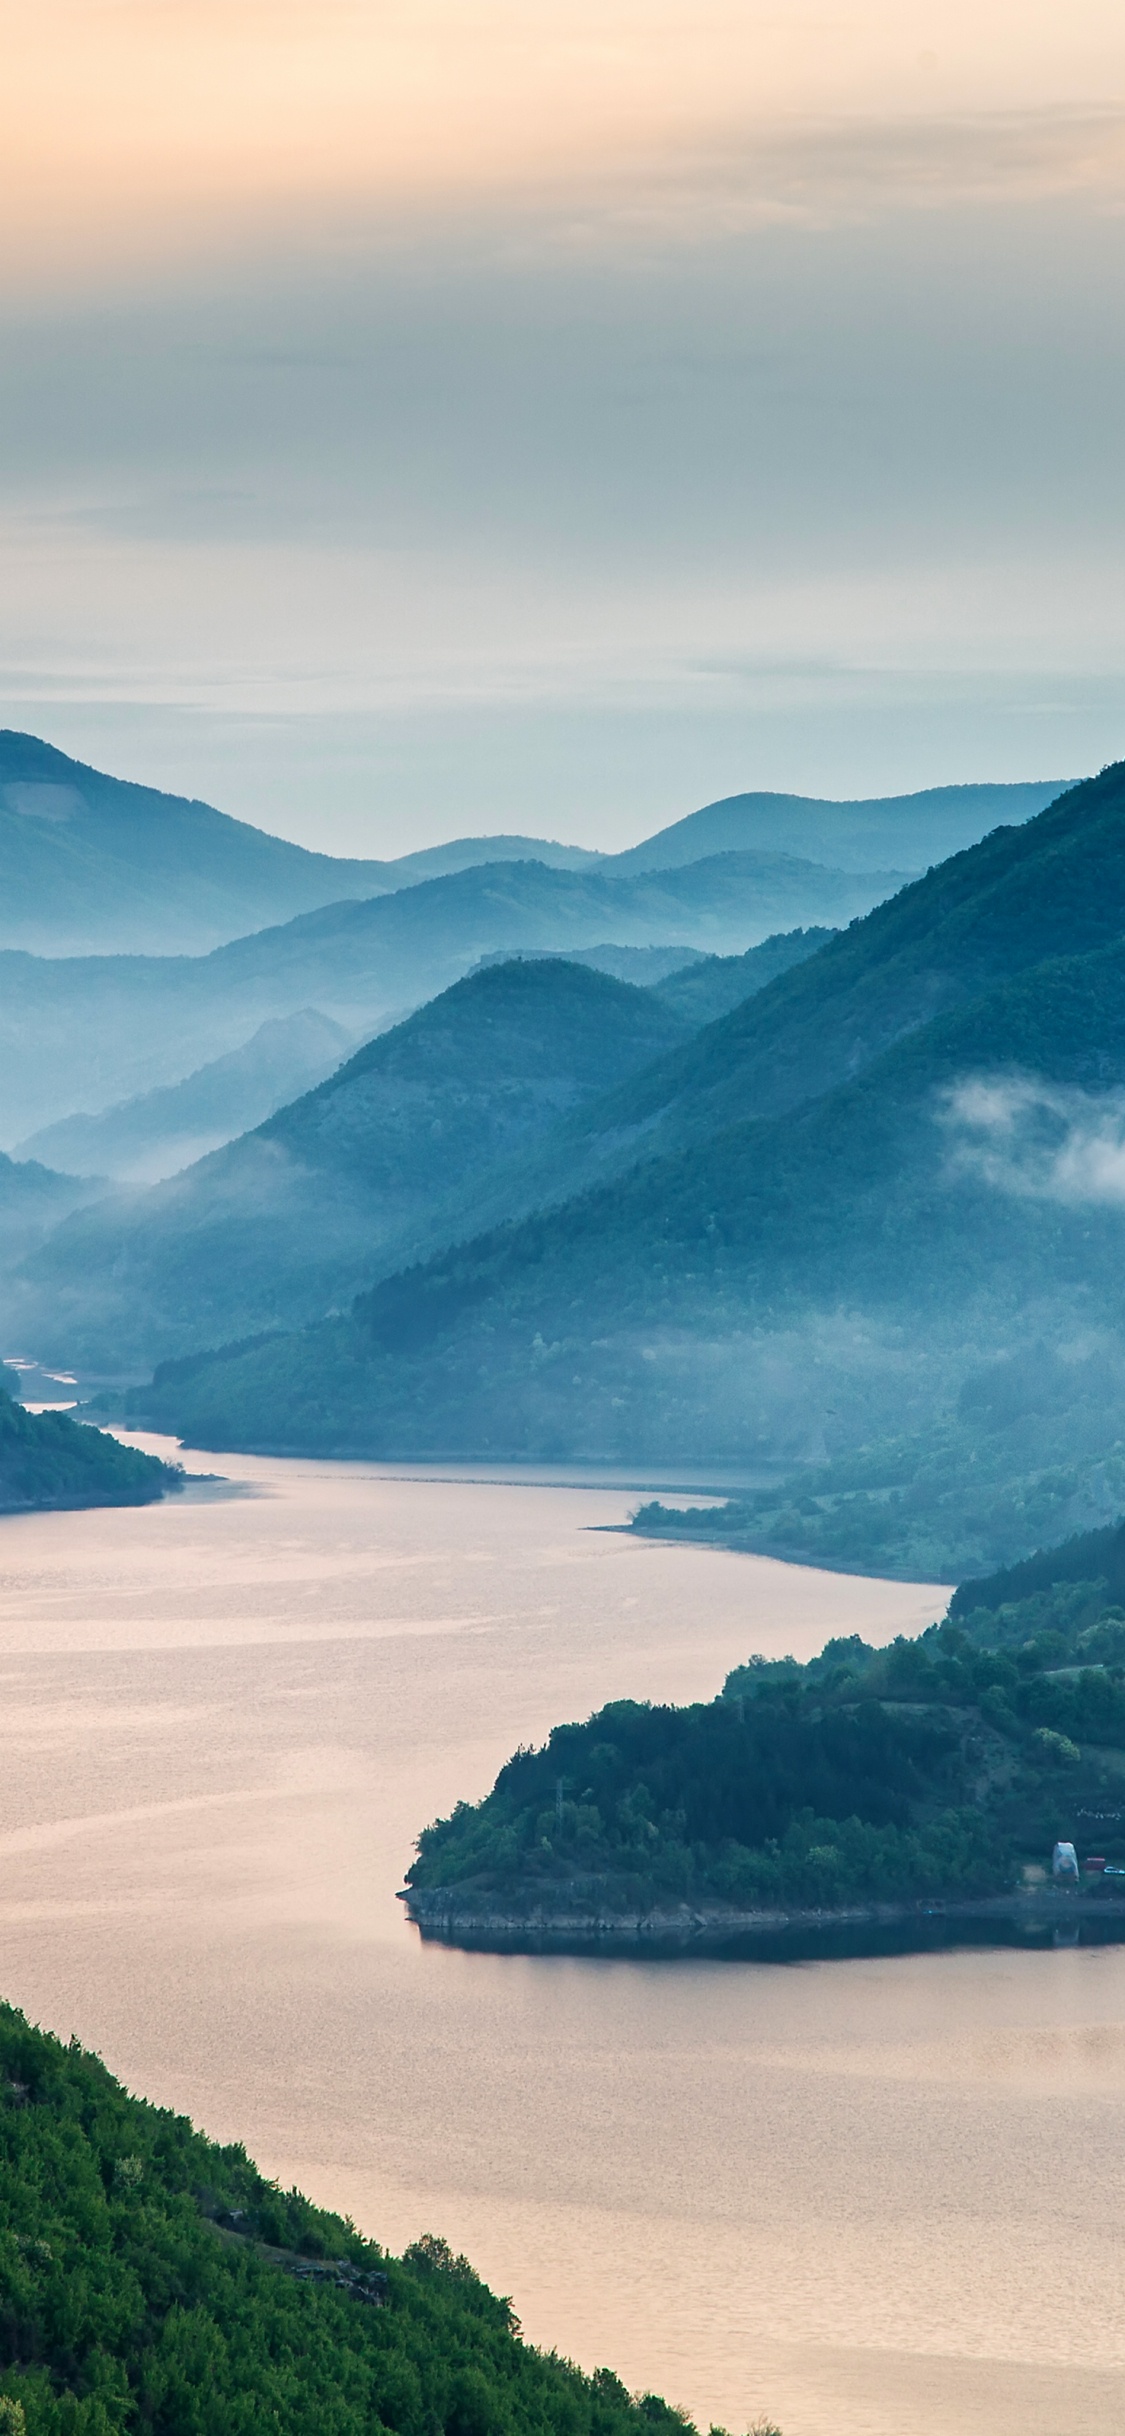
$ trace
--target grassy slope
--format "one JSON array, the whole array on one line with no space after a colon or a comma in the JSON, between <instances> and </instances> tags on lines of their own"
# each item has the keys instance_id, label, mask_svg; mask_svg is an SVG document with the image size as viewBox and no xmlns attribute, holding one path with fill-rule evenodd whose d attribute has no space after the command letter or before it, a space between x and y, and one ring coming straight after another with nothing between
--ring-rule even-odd
<instances>
[{"instance_id":1,"label":"grassy slope","mask_svg":"<svg viewBox=\"0 0 1125 2436\"><path fill-rule=\"evenodd\" d=\"M682 2430L687 2423L654 2396L634 2402L610 2371L590 2376L521 2342L511 2310L438 2240L422 2240L400 2260L388 2257L346 2222L266 2183L240 2148L218 2148L183 2119L128 2096L98 2059L29 2027L10 2007L0 2009L0 2428L12 2436L278 2436L598 2436L640 2436L641 2430ZM340 2261L339 2275L301 2281L293 2270ZM365 2277L382 2299L380 2307L363 2298Z\"/></svg>"},{"instance_id":2,"label":"grassy slope","mask_svg":"<svg viewBox=\"0 0 1125 2436\"><path fill-rule=\"evenodd\" d=\"M626 1909L673 1901L818 1906L860 1901L982 1896L1014 1887L1025 1862L1042 1864L1057 1836L1125 1862L1125 1612L1110 1595L1125 1578L1122 1531L1040 1560L1035 1583L1011 1600L1006 1581L966 1585L955 1600L956 1619L878 1652L857 1639L832 1643L808 1666L755 1659L732 1672L718 1701L679 1709L616 1702L583 1724L557 1727L542 1750L516 1753L485 1800L424 1831L409 1882L424 1894L451 1887L500 1913L571 1907L584 1899Z\"/></svg>"}]
</instances>

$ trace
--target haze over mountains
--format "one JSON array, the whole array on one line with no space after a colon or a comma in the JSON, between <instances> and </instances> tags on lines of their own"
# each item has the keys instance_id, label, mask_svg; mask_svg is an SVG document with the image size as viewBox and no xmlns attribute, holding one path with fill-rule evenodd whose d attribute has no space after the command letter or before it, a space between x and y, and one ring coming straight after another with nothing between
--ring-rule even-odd
<instances>
[{"instance_id":1,"label":"haze over mountains","mask_svg":"<svg viewBox=\"0 0 1125 2436\"><path fill-rule=\"evenodd\" d=\"M773 794L746 794L706 807L616 857L530 835L459 838L391 860L350 860L316 853L232 819L208 805L117 779L74 760L36 737L0 730L0 947L20 947L40 955L196 954L339 900L372 897L487 863L529 860L557 869L629 872L672 868L727 852L780 853L847 872L916 871L1004 821L1025 819L1057 793L1062 782L960 787L859 804L824 803Z\"/></svg>"},{"instance_id":2,"label":"haze over mountains","mask_svg":"<svg viewBox=\"0 0 1125 2436\"><path fill-rule=\"evenodd\" d=\"M964 787L855 806L745 794L706 808L617 858L529 839L464 839L389 863L344 863L269 837L208 807L104 777L32 738L3 733L0 743L0 1139L13 1146L70 1117L96 1117L244 1050L263 1024L317 1012L353 1038L370 1035L437 993L486 956L513 950L665 949L674 964L690 951L731 954L793 928L842 925L886 895L955 837L977 834L1002 815L1023 819L1052 793L1050 786ZM297 1064L290 1091L307 1079Z\"/></svg>"},{"instance_id":3,"label":"haze over mountains","mask_svg":"<svg viewBox=\"0 0 1125 2436\"><path fill-rule=\"evenodd\" d=\"M1001 1561L1031 1528L1091 1522L1125 1499L1125 1051L1125 769L1114 768L1035 811L1047 789L962 789L851 807L745 796L705 808L624 857L485 861L319 906L198 955L46 957L0 952L0 1115L10 1137L75 1174L9 1163L0 1174L1 1287L7 1324L29 1356L118 1376L161 1365L133 1412L205 1442L341 1451L738 1465L767 1479L802 1465L812 1493L739 1523L762 1541L888 1564ZM868 858L949 843L995 811L997 797L1020 816L900 886L905 864ZM195 808L177 806L171 828L186 837Z\"/></svg>"},{"instance_id":4,"label":"haze over mountains","mask_svg":"<svg viewBox=\"0 0 1125 2436\"><path fill-rule=\"evenodd\" d=\"M349 1301L371 1278L470 1227L495 1178L504 1208L525 1204L511 1163L565 1114L661 1055L688 1027L656 994L554 957L496 965L466 979L357 1053L327 1081L260 1127L144 1197L109 1198L90 1210L88 1225L58 1231L23 1271L18 1325L40 1345L70 1345L77 1359L96 1369L132 1364L141 1372L163 1355L272 1326L309 1320Z\"/></svg>"},{"instance_id":5,"label":"haze over mountains","mask_svg":"<svg viewBox=\"0 0 1125 2436\"><path fill-rule=\"evenodd\" d=\"M489 963L355 1054L317 1089L151 1193L108 1195L24 1263L10 1307L42 1351L102 1371L133 1365L139 1374L169 1355L281 1324L317 1319L377 1277L483 1225L565 1197L574 1189L582 1140L581 1109L685 1039L708 1017L743 999L816 949L831 934L809 931L771 940L739 957L700 959L644 988L554 955ZM137 1131L158 1109L178 1119L237 1059L99 1120L74 1120L46 1131L41 1144L136 1151Z\"/></svg>"},{"instance_id":6,"label":"haze over mountains","mask_svg":"<svg viewBox=\"0 0 1125 2436\"><path fill-rule=\"evenodd\" d=\"M307 1007L290 1016L267 1019L245 1044L172 1084L110 1107L98 1116L74 1115L43 1128L16 1148L20 1160L39 1160L54 1168L111 1177L118 1181L151 1183L171 1175L253 1126L334 1069L353 1043L344 1028Z\"/></svg>"},{"instance_id":7,"label":"haze over mountains","mask_svg":"<svg viewBox=\"0 0 1125 2436\"><path fill-rule=\"evenodd\" d=\"M808 920L837 925L896 887L897 874L837 874L783 855L727 854L670 871L619 877L597 869L571 872L527 862L482 865L373 899L334 904L197 957L34 958L12 951L0 953L0 1135L11 1141L75 1111L96 1112L115 1101L175 1080L244 1044L264 1021L313 1007L357 1038L431 998L495 948L586 946L609 939L642 947L670 940L727 953Z\"/></svg>"},{"instance_id":8,"label":"haze over mountains","mask_svg":"<svg viewBox=\"0 0 1125 2436\"><path fill-rule=\"evenodd\" d=\"M920 1433L932 1460L941 1430L955 1471L971 1440L987 1512L970 1517L959 1479L961 1537L1004 1548L1037 1523L1079 1521L1121 1504L1125 1481L1125 768L1080 786L1024 828L1003 830L919 880L720 1020L567 1118L537 1154L570 1174L572 1196L377 1285L348 1316L234 1356L173 1368L142 1408L205 1442L647 1460L843 1461L879 1440L897 1442L875 1489L886 1505L909 1492L901 1447Z\"/></svg>"},{"instance_id":9,"label":"haze over mountains","mask_svg":"<svg viewBox=\"0 0 1125 2436\"><path fill-rule=\"evenodd\" d=\"M235 820L206 804L114 778L76 761L39 739L12 731L0 731L0 944L44 955L133 954L200 954L231 939L346 897L367 897L482 861L532 854L544 863L567 867L591 860L581 848L510 837L464 839L389 862L349 860L314 852Z\"/></svg>"}]
</instances>

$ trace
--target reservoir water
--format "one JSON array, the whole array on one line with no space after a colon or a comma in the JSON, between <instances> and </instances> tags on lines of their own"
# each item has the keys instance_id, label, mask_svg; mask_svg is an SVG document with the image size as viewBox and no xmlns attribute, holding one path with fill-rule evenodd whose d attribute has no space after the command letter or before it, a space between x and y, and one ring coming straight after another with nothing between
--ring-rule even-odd
<instances>
[{"instance_id":1,"label":"reservoir water","mask_svg":"<svg viewBox=\"0 0 1125 2436\"><path fill-rule=\"evenodd\" d=\"M395 1477L385 1468L216 1457L238 1494L203 1491L152 1509L0 1521L0 1991L46 2025L96 2047L134 2090L178 2108L396 2248L425 2228L442 2233L515 2303L529 2335L738 2430L761 2413L795 2436L1113 2436L1125 2425L1125 1949L961 1952L801 1965L487 1956L422 1946L395 1899L418 1827L457 1798L482 1793L512 1747L613 1697L706 1698L751 1650L810 1655L830 1633L916 1631L943 1610L939 1588L851 1580L715 1551L640 1543L597 1528L626 1516L624 1490Z\"/></svg>"}]
</instances>

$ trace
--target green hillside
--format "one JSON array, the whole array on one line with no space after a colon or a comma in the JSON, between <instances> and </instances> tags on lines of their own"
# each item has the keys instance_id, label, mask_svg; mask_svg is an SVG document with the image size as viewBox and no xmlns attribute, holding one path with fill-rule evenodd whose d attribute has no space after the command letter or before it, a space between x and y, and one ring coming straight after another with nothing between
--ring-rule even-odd
<instances>
[{"instance_id":1,"label":"green hillside","mask_svg":"<svg viewBox=\"0 0 1125 2436\"><path fill-rule=\"evenodd\" d=\"M158 1380L136 1407L200 1442L515 1457L743 1463L769 1480L734 1516L742 1545L939 1578L1017 1557L1038 1537L1115 1512L1125 1491L1125 1332L1122 1205L1112 1176L1125 1066L1125 773L1114 770L1016 831L1001 832L920 882L665 1058L575 1116L558 1139L580 1183L583 1142L607 1134L632 1167L612 1181L378 1284L345 1320Z\"/></svg>"},{"instance_id":2,"label":"green hillside","mask_svg":"<svg viewBox=\"0 0 1125 2436\"><path fill-rule=\"evenodd\" d=\"M1118 1867L1125 1902L1125 1610L1112 1598L1125 1576L1125 1525L1040 1559L1034 1584L965 1584L942 1625L876 1650L857 1637L830 1642L812 1663L752 1658L729 1675L718 1700L680 1709L617 1701L581 1725L557 1726L542 1749L516 1753L487 1797L424 1830L408 1878L410 1911L430 1932L477 1941L492 1921L497 1933L567 1922L607 1927L694 1906L699 1928L721 1929L737 1912L988 1901L1013 1893L1048 1865L1057 1837ZM1113 1878L1097 1882L1102 1897L1118 1889Z\"/></svg>"},{"instance_id":3,"label":"green hillside","mask_svg":"<svg viewBox=\"0 0 1125 2436\"><path fill-rule=\"evenodd\" d=\"M146 1504L180 1486L180 1471L58 1411L32 1415L15 1399L13 1375L0 1371L0 1514L33 1510Z\"/></svg>"},{"instance_id":4,"label":"green hillside","mask_svg":"<svg viewBox=\"0 0 1125 2436\"><path fill-rule=\"evenodd\" d=\"M147 1193L106 1200L60 1229L22 1271L22 1294L10 1302L21 1333L49 1358L143 1369L159 1358L281 1324L317 1319L386 1269L472 1228L475 1209L501 1175L504 1207L529 1206L512 1165L565 1115L683 1037L683 1021L654 994L585 967L550 958L486 967L365 1046L322 1083L245 1136Z\"/></svg>"},{"instance_id":5,"label":"green hillside","mask_svg":"<svg viewBox=\"0 0 1125 2436\"><path fill-rule=\"evenodd\" d=\"M20 2013L0 2006L0 2427L6 2436L381 2436L638 2436L645 2430L682 2432L690 2423L652 2394L634 2401L609 2369L589 2375L522 2342L513 2314L439 2238L423 2237L401 2259L390 2257L351 2224L264 2180L241 2148L215 2146L181 2117L129 2096L97 2058L30 2027Z\"/></svg>"}]
</instances>

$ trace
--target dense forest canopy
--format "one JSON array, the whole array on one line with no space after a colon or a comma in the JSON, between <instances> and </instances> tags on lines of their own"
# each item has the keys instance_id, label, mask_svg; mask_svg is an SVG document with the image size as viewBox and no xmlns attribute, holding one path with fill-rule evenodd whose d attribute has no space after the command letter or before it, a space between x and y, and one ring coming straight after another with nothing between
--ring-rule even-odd
<instances>
[{"instance_id":1,"label":"dense forest canopy","mask_svg":"<svg viewBox=\"0 0 1125 2436\"><path fill-rule=\"evenodd\" d=\"M240 2147L218 2147L180 2117L129 2096L97 2058L34 2029L12 2008L0 2008L0 2431L6 2436L309 2436L623 2436L683 2436L688 2423L654 2395L634 2400L609 2369L590 2375L521 2341L513 2314L439 2238L422 2238L400 2260L387 2255L346 2221L266 2182Z\"/></svg>"}]
</instances>

